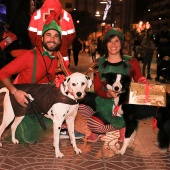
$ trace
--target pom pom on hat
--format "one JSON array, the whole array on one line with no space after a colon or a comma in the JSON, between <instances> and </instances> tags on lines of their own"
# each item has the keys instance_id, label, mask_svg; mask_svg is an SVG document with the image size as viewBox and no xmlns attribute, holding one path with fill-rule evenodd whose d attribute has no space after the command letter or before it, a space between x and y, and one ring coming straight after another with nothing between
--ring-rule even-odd
<instances>
[{"instance_id":1,"label":"pom pom on hat","mask_svg":"<svg viewBox=\"0 0 170 170\"><path fill-rule=\"evenodd\" d=\"M48 16L49 17L47 17L42 30L42 35L47 31L51 29L54 30L58 31L62 37L62 33L59 20L60 15L63 9L62 8L61 4L58 0L54 0L56 1L56 6L53 10Z\"/></svg>"},{"instance_id":2,"label":"pom pom on hat","mask_svg":"<svg viewBox=\"0 0 170 170\"><path fill-rule=\"evenodd\" d=\"M45 23L42 31L42 36L46 31L51 30L55 30L59 32L60 34L61 35L62 35L61 28L57 23L55 20L53 20L49 23Z\"/></svg>"},{"instance_id":3,"label":"pom pom on hat","mask_svg":"<svg viewBox=\"0 0 170 170\"><path fill-rule=\"evenodd\" d=\"M120 39L124 40L124 36L123 31L119 28L111 28L113 27L109 28L105 35L104 36L104 40L110 36L111 35L118 35L116 36L120 37Z\"/></svg>"}]
</instances>

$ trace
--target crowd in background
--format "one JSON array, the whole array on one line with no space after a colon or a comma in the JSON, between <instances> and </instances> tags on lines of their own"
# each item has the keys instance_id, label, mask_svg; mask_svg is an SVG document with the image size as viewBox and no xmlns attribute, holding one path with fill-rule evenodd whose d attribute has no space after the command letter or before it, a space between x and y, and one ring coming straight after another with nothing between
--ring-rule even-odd
<instances>
[{"instance_id":1,"label":"crowd in background","mask_svg":"<svg viewBox=\"0 0 170 170\"><path fill-rule=\"evenodd\" d=\"M124 46L123 50L124 54L132 56L143 62L143 66L142 69L143 75L150 79L151 79L150 72L150 65L154 54L157 58L157 69L156 76L155 80L159 82L162 76L165 80L169 80L170 75L168 64L169 66L170 54L170 33L168 25L164 24L159 32L154 32L150 27L151 32L146 29L139 33L134 33L134 30L128 29L130 30L124 30L125 37L124 38ZM1 49L0 63L0 67L2 67L13 59L13 57L10 52L15 49L29 49L33 48L33 44L31 42L27 28L28 28L31 17L36 10L42 7L44 0L38 0L35 5L33 0L28 0L24 1L20 0L16 5L13 0L9 5L7 2L8 10L9 14L5 16L6 12L1 13L1 22L0 26L1 32L0 37L2 41L4 35L2 33L4 30L9 31L13 33L17 36L17 40L15 41L3 51ZM75 34L72 39L67 46L62 47L68 49L64 52L61 51L62 55L70 60L70 55L73 53L74 62L75 66L79 65L78 64L78 58L79 52L87 52L92 58L92 62L95 62L97 52L101 57L104 53L102 46L103 38L103 34L98 37L92 36L88 36L90 37L87 41L82 41L79 39L81 43L81 49L75 52L75 47L74 49L74 53L72 45ZM5 5L5 1L1 0L1 5L6 11ZM151 39L152 44L147 44L148 48L146 46L146 42ZM149 46L153 46L149 53ZM9 8L9 7L13 5L13 8ZM69 62L67 65L69 66Z\"/></svg>"},{"instance_id":2,"label":"crowd in background","mask_svg":"<svg viewBox=\"0 0 170 170\"><path fill-rule=\"evenodd\" d=\"M154 32L152 28L149 28L144 30L139 33L138 32L134 33L134 30L128 30L124 31L124 42L123 53L134 57L143 64L142 69L143 76L146 76L148 80L149 79L153 79L150 74L151 70L150 67L154 57L154 61L155 59L157 63L156 76L155 81L160 81L164 83L165 82L170 80L170 65L169 67L170 61L170 32L169 28L167 24L163 24L159 32ZM102 46L103 39L103 35L102 35L98 37L97 38L93 37L89 40L89 44L86 51L93 57L94 52L93 54L94 48L95 50L95 56L97 52L101 57L104 53ZM94 38L95 40L95 48L92 42L94 42Z\"/></svg>"}]
</instances>

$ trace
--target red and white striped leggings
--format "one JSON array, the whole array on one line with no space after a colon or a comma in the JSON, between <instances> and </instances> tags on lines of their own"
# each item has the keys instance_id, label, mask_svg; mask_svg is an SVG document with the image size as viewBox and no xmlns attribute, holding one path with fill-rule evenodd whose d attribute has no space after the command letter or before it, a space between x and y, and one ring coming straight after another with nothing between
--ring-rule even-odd
<instances>
[{"instance_id":1,"label":"red and white striped leggings","mask_svg":"<svg viewBox=\"0 0 170 170\"><path fill-rule=\"evenodd\" d=\"M82 104L79 105L79 110L78 110L81 115L86 118L88 127L89 127L92 132L101 134L112 131L116 130L115 128L110 125L112 124L105 125L102 121L98 121L92 117L95 112L94 111L92 108L86 105Z\"/></svg>"}]
</instances>

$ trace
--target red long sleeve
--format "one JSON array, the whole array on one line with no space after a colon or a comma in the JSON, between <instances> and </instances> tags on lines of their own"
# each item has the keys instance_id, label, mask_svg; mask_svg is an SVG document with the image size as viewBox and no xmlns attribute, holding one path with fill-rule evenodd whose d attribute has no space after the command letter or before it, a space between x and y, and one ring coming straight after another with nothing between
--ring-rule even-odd
<instances>
[{"instance_id":1,"label":"red long sleeve","mask_svg":"<svg viewBox=\"0 0 170 170\"><path fill-rule=\"evenodd\" d=\"M100 72L95 72L97 73L93 73L95 74L94 77L94 90L97 95L104 98L108 98L107 95L107 91L103 90L103 85L100 78L99 73Z\"/></svg>"},{"instance_id":2,"label":"red long sleeve","mask_svg":"<svg viewBox=\"0 0 170 170\"><path fill-rule=\"evenodd\" d=\"M136 83L142 76L141 68L139 64L139 63L136 58L132 58L134 59L129 60L129 64L130 63L132 67L130 69L130 75Z\"/></svg>"}]
</instances>

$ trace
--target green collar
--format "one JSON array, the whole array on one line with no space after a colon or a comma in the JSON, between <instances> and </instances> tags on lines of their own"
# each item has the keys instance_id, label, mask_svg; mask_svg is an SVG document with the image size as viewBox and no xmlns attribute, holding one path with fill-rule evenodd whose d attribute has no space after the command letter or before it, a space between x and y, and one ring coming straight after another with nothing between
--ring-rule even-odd
<instances>
[{"instance_id":1,"label":"green collar","mask_svg":"<svg viewBox=\"0 0 170 170\"><path fill-rule=\"evenodd\" d=\"M56 57L54 55L50 55L47 51L44 51L42 55L44 56L48 56L50 59L54 59Z\"/></svg>"}]
</instances>

